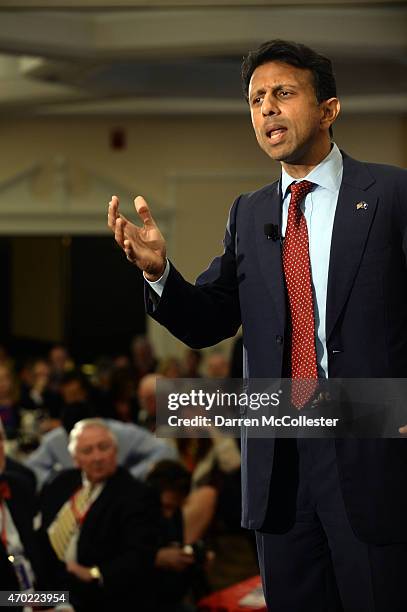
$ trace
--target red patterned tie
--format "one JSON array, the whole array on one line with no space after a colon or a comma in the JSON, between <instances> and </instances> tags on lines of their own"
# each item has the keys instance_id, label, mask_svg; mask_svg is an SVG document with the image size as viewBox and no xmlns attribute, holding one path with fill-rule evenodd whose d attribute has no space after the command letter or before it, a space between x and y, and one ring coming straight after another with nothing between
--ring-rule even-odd
<instances>
[{"instance_id":1,"label":"red patterned tie","mask_svg":"<svg viewBox=\"0 0 407 612\"><path fill-rule=\"evenodd\" d=\"M308 232L305 218L300 206L301 202L312 189L314 185L308 181L290 184L291 196L289 206L287 224L283 249L283 266L288 296L291 320L291 375L293 380L292 387L292 404L300 410L311 397L316 389L317 367L315 340L314 309L312 292Z\"/></svg>"}]
</instances>

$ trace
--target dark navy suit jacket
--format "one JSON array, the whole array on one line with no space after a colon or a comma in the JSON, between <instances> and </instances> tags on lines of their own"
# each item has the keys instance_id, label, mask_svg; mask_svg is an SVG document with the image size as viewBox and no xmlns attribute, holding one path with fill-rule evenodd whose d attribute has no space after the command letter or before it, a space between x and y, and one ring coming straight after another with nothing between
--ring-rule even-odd
<instances>
[{"instance_id":1,"label":"dark navy suit jacket","mask_svg":"<svg viewBox=\"0 0 407 612\"><path fill-rule=\"evenodd\" d=\"M338 199L331 245L326 312L326 329L329 376L350 378L407 377L407 171L394 167L356 161L343 153L343 177ZM268 240L264 232L264 224L280 225L281 207L279 183L275 182L257 191L238 197L231 208L224 241L224 251L191 286L172 266L159 304L154 304L146 290L147 309L153 317L189 346L199 348L209 346L235 334L241 323L243 327L245 375L254 378L276 378L286 375L284 353L287 330L287 309L280 241ZM335 443L341 485L347 511L354 531L362 540L379 543L407 541L407 439L337 439ZM243 526L273 532L286 531L294 519L297 476L296 440L251 439L243 429L242 440ZM368 207L357 208L358 202L365 202Z\"/></svg>"}]
</instances>

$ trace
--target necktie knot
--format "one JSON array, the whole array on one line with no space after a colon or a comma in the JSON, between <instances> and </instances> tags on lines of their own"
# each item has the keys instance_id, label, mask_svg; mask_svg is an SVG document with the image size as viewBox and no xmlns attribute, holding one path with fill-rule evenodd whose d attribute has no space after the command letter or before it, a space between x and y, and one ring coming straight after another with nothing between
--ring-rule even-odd
<instances>
[{"instance_id":1,"label":"necktie knot","mask_svg":"<svg viewBox=\"0 0 407 612\"><path fill-rule=\"evenodd\" d=\"M299 204L313 188L314 184L309 181L305 180L297 183L292 183L289 188L291 192L291 199L295 204Z\"/></svg>"}]
</instances>

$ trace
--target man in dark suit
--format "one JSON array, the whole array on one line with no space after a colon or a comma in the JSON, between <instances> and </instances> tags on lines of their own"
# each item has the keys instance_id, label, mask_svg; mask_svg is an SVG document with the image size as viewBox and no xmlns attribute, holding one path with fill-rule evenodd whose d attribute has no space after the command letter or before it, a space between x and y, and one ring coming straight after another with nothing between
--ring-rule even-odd
<instances>
[{"instance_id":1,"label":"man in dark suit","mask_svg":"<svg viewBox=\"0 0 407 612\"><path fill-rule=\"evenodd\" d=\"M407 244L407 172L394 167L355 161L340 151L332 141L332 126L340 110L331 62L305 46L283 41L269 41L247 56L241 72L257 142L270 158L281 162L281 180L255 192L238 197L230 211L222 256L215 259L193 286L166 260L165 242L142 197L135 198L135 207L144 227L138 228L118 213L118 199L114 196L109 206L109 224L128 259L144 271L147 308L151 315L187 344L198 349L234 335L242 323L243 331L245 376L253 378L280 378L307 379L347 377L404 377L407 367L407 274L405 257ZM243 525L256 530L259 557L267 604L273 612L364 612L405 611L407 607L404 573L407 562L407 441L403 439L252 439L242 430ZM310 410L308 398L293 397L294 408ZM395 436L407 433L403 426Z\"/></svg>"},{"instance_id":2,"label":"man in dark suit","mask_svg":"<svg viewBox=\"0 0 407 612\"><path fill-rule=\"evenodd\" d=\"M136 608L143 612L154 612L154 588L152 581L158 533L159 505L156 499L145 485L137 481L124 469L117 465L117 442L105 422L99 419L87 419L76 423L70 434L69 449L79 469L65 470L43 489L40 502L42 514L42 543L44 559L48 571L49 589L70 590L70 600L75 612L87 612L91 610L122 610Z\"/></svg>"}]
</instances>

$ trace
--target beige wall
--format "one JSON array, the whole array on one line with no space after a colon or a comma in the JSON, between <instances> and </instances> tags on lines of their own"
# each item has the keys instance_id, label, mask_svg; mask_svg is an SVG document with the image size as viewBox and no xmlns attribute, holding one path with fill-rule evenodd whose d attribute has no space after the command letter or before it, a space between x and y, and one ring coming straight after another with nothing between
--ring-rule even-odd
<instances>
[{"instance_id":1,"label":"beige wall","mask_svg":"<svg viewBox=\"0 0 407 612\"><path fill-rule=\"evenodd\" d=\"M173 213L169 255L189 280L193 279L220 250L228 210L235 196L244 191L251 190L275 178L279 169L277 164L271 162L258 148L253 135L248 116L181 118L153 116L146 118L111 119L43 118L0 120L0 136L2 144L2 160L0 166L0 184L38 161L48 162L57 156L64 156L70 163L84 167L119 184L130 193L142 193ZM335 130L335 138L340 147L356 158L407 166L407 120L400 118L365 116L343 116ZM128 145L126 150L114 153L109 146L109 131L119 126L126 130ZM161 353L184 350L154 326L152 333ZM58 336L61 324L50 313L46 320L50 339ZM24 265L24 254L15 269L20 281L30 288L30 280ZM105 217L107 202L111 194L106 192L105 201L101 201L96 214ZM25 331L30 332L43 326L39 314ZM54 272L49 261L43 278L51 278ZM21 216L21 231L29 234L30 228L25 225L23 210ZM49 302L49 310L58 302L56 295ZM36 299L36 288L31 286L32 301ZM20 320L21 313L19 309L15 315L15 323ZM41 187L46 201L46 188L42 182Z\"/></svg>"}]
</instances>

